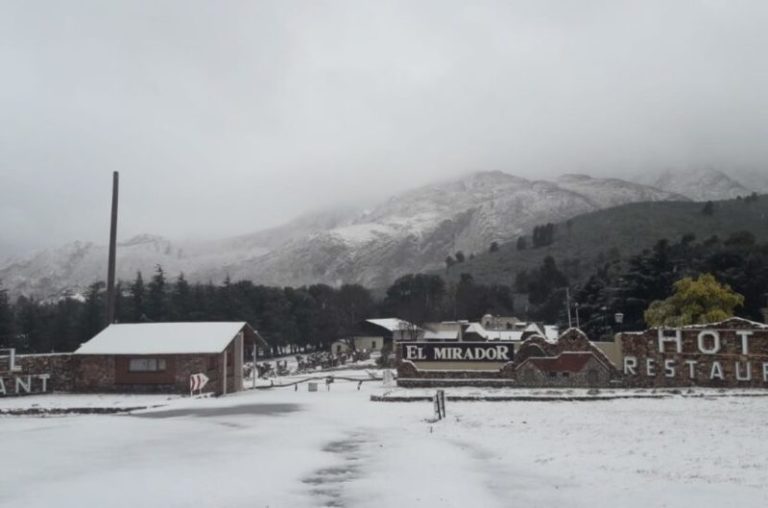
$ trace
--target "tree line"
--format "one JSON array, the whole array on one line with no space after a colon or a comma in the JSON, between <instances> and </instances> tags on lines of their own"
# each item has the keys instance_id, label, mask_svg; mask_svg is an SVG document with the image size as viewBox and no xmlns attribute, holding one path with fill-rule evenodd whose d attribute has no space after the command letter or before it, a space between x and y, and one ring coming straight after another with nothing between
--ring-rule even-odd
<instances>
[{"instance_id":1,"label":"tree line","mask_svg":"<svg viewBox=\"0 0 768 508\"><path fill-rule=\"evenodd\" d=\"M724 239L714 236L698 242L693 234L684 234L675 244L665 239L658 241L654 247L629 258L612 260L602 265L577 292L583 327L595 337L617 329L638 330L648 327L647 318L659 313L662 304L672 295L690 285L689 279L699 277L699 284L711 284L715 281L726 285L740 296L736 305L729 306L735 315L756 321L764 321L763 311L768 305L768 243L758 244L751 232L739 231ZM615 322L615 313L622 313L623 321L618 327ZM681 287L680 281L687 281Z\"/></svg>"},{"instance_id":2,"label":"tree line","mask_svg":"<svg viewBox=\"0 0 768 508\"><path fill-rule=\"evenodd\" d=\"M248 321L267 339L274 353L326 349L336 340L354 333L358 324L366 318L399 317L418 324L455 318L478 319L486 313L509 314L513 311L512 289L506 286L476 284L470 276L463 274L457 284L448 284L438 275L405 275L394 282L383 298L375 298L370 290L360 285L350 284L335 287L319 284L295 288L258 285L246 280L234 282L227 278L222 284L188 282L182 274L169 280L160 266L146 282L141 272L131 283L119 282L116 287L116 321L123 323L179 321ZM69 297L53 302L45 302L22 296L12 303L6 292L0 288L0 347L14 347L19 353L70 352L101 331L105 325L105 283L99 282L91 285L81 298Z\"/></svg>"}]
</instances>

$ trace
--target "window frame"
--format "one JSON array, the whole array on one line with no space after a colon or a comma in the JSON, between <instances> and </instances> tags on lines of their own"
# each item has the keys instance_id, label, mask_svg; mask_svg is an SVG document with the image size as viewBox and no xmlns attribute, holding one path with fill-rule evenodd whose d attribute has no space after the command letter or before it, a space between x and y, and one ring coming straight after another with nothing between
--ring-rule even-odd
<instances>
[{"instance_id":1,"label":"window frame","mask_svg":"<svg viewBox=\"0 0 768 508\"><path fill-rule=\"evenodd\" d=\"M146 358L142 357L128 358L128 372L132 374L153 373L159 373L166 372L169 364L165 358L152 357ZM136 366L137 362L140 366Z\"/></svg>"}]
</instances>

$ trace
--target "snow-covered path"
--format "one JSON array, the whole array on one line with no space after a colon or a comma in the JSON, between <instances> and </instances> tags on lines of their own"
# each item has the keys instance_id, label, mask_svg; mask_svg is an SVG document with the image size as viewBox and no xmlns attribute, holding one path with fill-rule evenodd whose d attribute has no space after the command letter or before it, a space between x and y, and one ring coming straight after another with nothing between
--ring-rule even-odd
<instances>
[{"instance_id":1,"label":"snow-covered path","mask_svg":"<svg viewBox=\"0 0 768 508\"><path fill-rule=\"evenodd\" d=\"M0 506L4 507L273 507L468 507L562 506L577 507L723 507L760 507L768 505L768 444L763 423L768 420L768 398L625 400L590 402L467 402L448 404L448 419L430 424L431 406L425 403L372 403L368 399L374 387L366 385L358 392L354 383L334 383L330 392L283 389L242 393L223 398L169 401L169 407L152 410L155 416L0 417Z\"/></svg>"}]
</instances>

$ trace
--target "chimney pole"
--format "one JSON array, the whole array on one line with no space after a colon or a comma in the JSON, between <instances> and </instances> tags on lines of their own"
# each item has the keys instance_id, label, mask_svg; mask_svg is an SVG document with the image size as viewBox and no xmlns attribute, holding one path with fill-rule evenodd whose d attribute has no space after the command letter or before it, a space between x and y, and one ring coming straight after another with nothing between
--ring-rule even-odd
<instances>
[{"instance_id":1,"label":"chimney pole","mask_svg":"<svg viewBox=\"0 0 768 508\"><path fill-rule=\"evenodd\" d=\"M107 326L115 322L115 276L116 254L116 242L117 226L118 204L119 174L116 170L113 175L112 203L110 233L108 266L107 289L107 297L106 322Z\"/></svg>"}]
</instances>

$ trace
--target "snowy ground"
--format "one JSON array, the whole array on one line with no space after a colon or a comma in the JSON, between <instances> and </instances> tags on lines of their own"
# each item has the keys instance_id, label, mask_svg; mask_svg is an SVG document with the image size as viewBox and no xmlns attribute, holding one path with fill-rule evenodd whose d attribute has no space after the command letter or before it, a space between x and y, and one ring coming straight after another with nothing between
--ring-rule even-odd
<instances>
[{"instance_id":1,"label":"snowy ground","mask_svg":"<svg viewBox=\"0 0 768 508\"><path fill-rule=\"evenodd\" d=\"M3 410L20 409L44 409L87 408L113 408L117 409L124 408L151 407L165 405L180 398L180 396L167 394L161 395L95 394L46 394L44 395L34 395L19 397L0 397L0 415Z\"/></svg>"},{"instance_id":2,"label":"snowy ground","mask_svg":"<svg viewBox=\"0 0 768 508\"><path fill-rule=\"evenodd\" d=\"M358 384L336 381L330 391L308 392L306 386L246 392L218 399L179 399L163 401L167 406L128 416L0 417L0 449L5 457L0 466L0 507L256 507L517 507L760 507L768 505L768 441L765 437L765 423L768 419L768 397L634 399L587 402L456 402L447 404L448 419L432 424L432 409L429 403L373 403L368 397L385 391L378 382Z\"/></svg>"}]
</instances>

